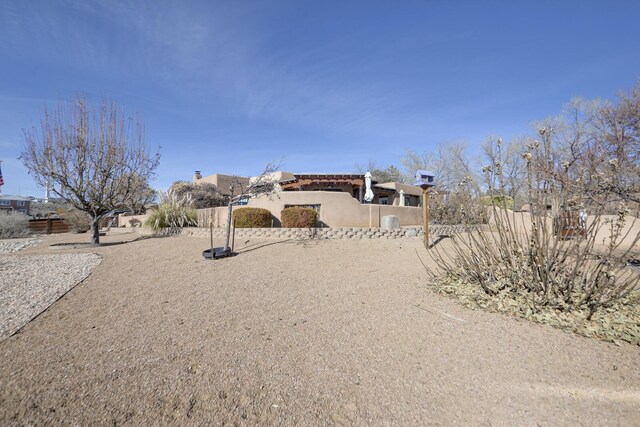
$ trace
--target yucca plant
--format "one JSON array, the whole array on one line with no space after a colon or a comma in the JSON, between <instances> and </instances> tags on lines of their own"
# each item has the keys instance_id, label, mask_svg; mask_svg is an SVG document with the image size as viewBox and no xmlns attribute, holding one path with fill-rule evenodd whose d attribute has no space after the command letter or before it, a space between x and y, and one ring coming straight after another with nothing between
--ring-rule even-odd
<instances>
[{"instance_id":1,"label":"yucca plant","mask_svg":"<svg viewBox=\"0 0 640 427\"><path fill-rule=\"evenodd\" d=\"M191 195L188 193L179 198L173 191L170 190L165 193L160 192L160 202L158 208L151 213L145 224L157 232L164 231L170 234L178 233L184 227L197 226L197 213Z\"/></svg>"}]
</instances>

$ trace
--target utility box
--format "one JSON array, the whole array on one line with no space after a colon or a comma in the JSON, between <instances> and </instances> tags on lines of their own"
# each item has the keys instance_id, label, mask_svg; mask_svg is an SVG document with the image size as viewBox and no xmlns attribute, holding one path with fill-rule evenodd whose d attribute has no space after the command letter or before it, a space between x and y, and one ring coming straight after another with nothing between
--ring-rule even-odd
<instances>
[{"instance_id":1,"label":"utility box","mask_svg":"<svg viewBox=\"0 0 640 427\"><path fill-rule=\"evenodd\" d=\"M416 170L415 177L416 181L414 185L423 188L423 189L435 186L435 175L433 172L425 170Z\"/></svg>"}]
</instances>

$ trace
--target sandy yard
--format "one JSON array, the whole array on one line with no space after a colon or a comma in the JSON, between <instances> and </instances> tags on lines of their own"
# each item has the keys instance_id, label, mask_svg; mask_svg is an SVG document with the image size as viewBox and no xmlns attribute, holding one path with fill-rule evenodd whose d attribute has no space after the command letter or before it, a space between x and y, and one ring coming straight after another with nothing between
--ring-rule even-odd
<instances>
[{"instance_id":1,"label":"sandy yard","mask_svg":"<svg viewBox=\"0 0 640 427\"><path fill-rule=\"evenodd\" d=\"M185 237L152 238L92 249L48 249L53 241L86 240L89 236L46 236L40 244L9 255L23 257L38 254L94 252L103 258L91 275L17 333L0 343L0 424L65 424L200 425L204 424L293 425L640 425L640 347L598 341L503 315L470 310L430 291L426 274L415 250L428 262L420 240L240 241L238 257L215 261L204 260L200 252L208 246L207 238ZM105 241L121 240L132 236L109 236Z\"/></svg>"}]
</instances>

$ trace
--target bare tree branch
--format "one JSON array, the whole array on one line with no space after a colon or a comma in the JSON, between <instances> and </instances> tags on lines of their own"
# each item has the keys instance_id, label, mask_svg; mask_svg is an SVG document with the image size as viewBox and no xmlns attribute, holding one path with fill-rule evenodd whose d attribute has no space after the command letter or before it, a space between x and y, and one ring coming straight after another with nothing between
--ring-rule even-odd
<instances>
[{"instance_id":1,"label":"bare tree branch","mask_svg":"<svg viewBox=\"0 0 640 427\"><path fill-rule=\"evenodd\" d=\"M54 184L54 192L76 208L89 214L92 219L92 243L99 243L99 219L109 211L131 203L148 184L148 180L153 177L160 160L159 151L152 155L144 140L144 127L140 117L133 118L127 117L115 101L103 99L97 108L90 108L86 97L80 96L68 102L60 102L54 111L45 110L40 129L24 130L25 144L21 159L39 185L45 186L48 182Z\"/></svg>"}]
</instances>

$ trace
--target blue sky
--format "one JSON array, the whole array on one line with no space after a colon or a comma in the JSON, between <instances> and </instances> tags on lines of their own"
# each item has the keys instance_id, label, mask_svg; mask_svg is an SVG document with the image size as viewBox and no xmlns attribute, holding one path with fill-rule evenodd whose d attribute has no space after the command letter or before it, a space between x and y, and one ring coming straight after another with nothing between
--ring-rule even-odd
<instances>
[{"instance_id":1,"label":"blue sky","mask_svg":"<svg viewBox=\"0 0 640 427\"><path fill-rule=\"evenodd\" d=\"M150 146L161 146L162 160L153 186L166 189L174 180L189 179L195 171L257 175L267 161L285 158L284 169L295 172L344 172L373 160L379 165L398 164L405 150L428 151L440 142L463 141L473 150L490 134L508 138L528 133L530 121L559 113L563 104L576 96L614 99L618 90L629 90L640 75L640 2L636 1L299 1L106 1L4 0L0 2L0 154L6 194L42 195L18 159L23 144L22 129L38 124L44 108L82 92L96 100L101 96L113 97L131 113L142 113Z\"/></svg>"}]
</instances>

